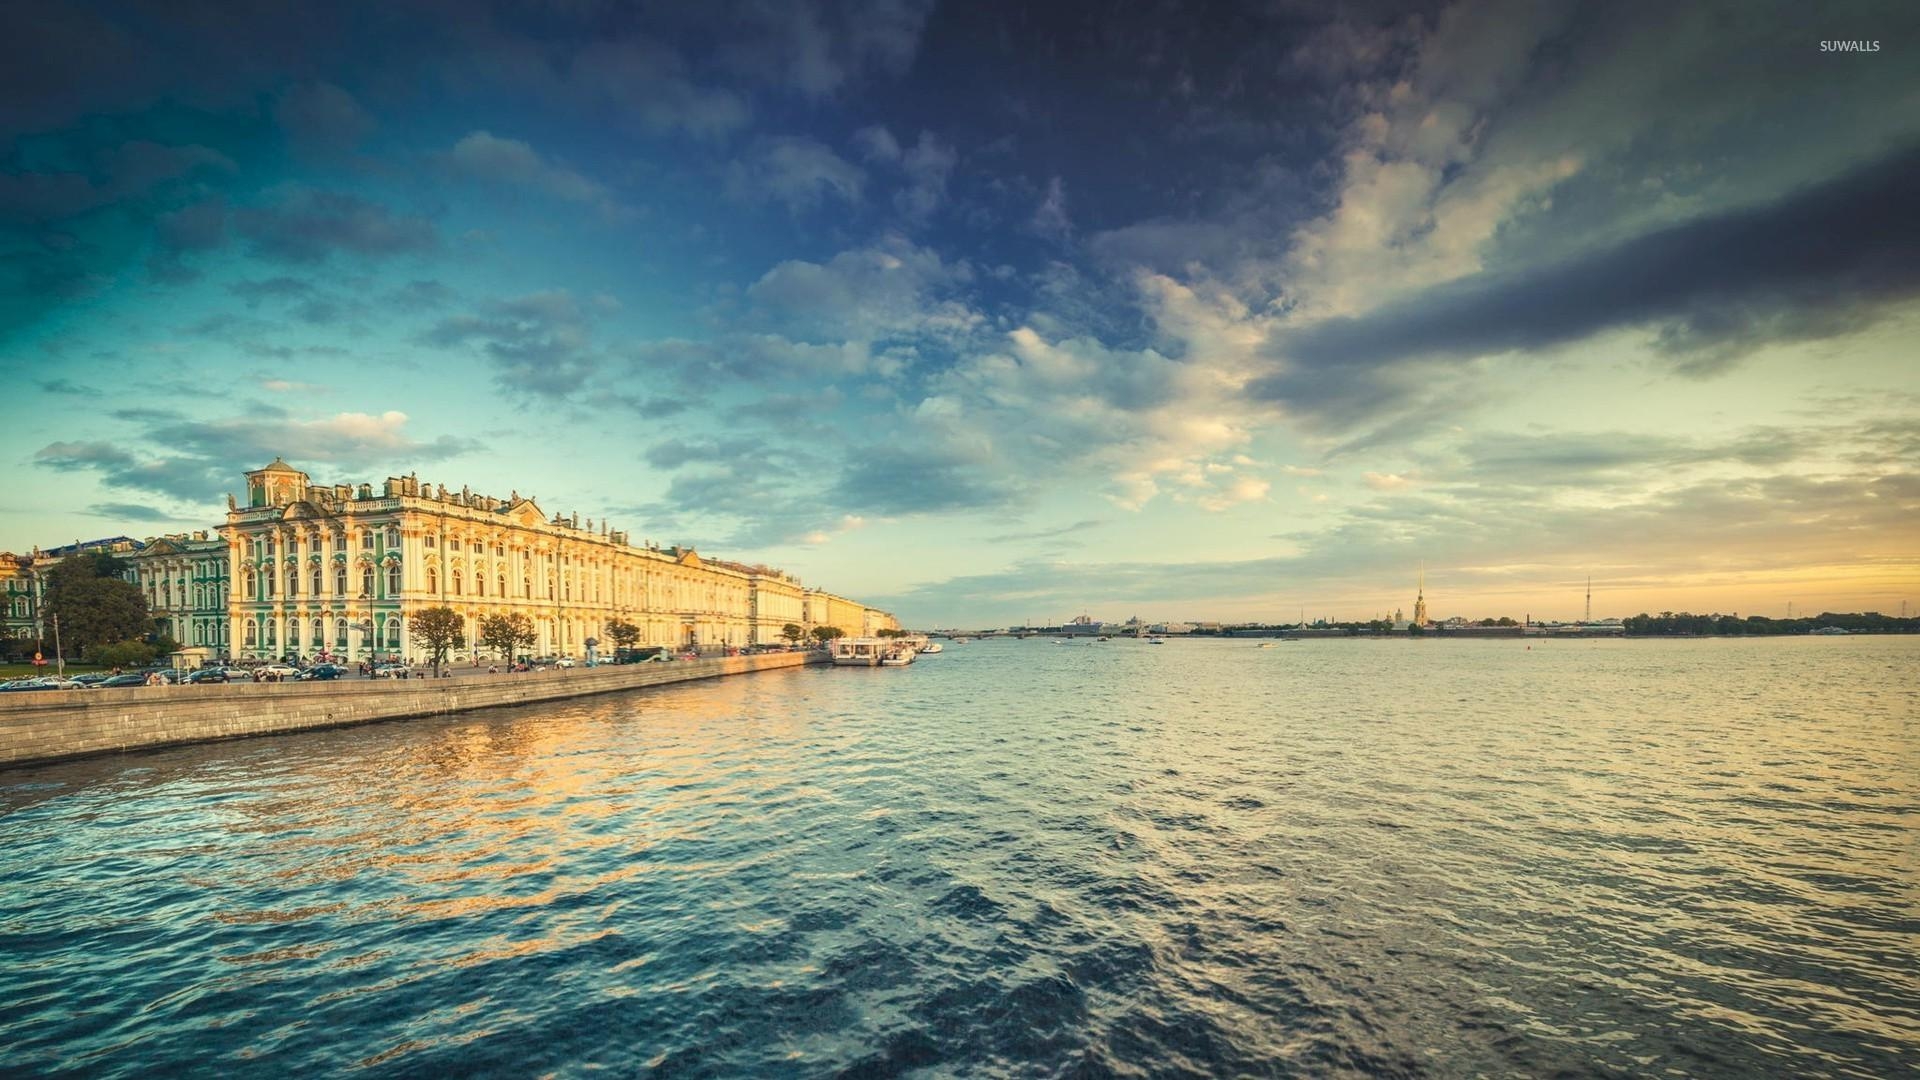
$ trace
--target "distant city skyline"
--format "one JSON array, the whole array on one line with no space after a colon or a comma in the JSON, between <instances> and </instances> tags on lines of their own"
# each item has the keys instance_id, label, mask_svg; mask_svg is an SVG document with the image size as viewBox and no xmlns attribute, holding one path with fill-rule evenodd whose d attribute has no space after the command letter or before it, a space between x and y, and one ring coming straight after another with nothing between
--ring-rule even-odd
<instances>
[{"instance_id":1,"label":"distant city skyline","mask_svg":"<svg viewBox=\"0 0 1920 1080\"><path fill-rule=\"evenodd\" d=\"M246 9L80 1L0 9L0 319L2 551L214 527L243 472L282 456L325 484L404 476L503 495L513 490L656 542L777 567L925 626L991 626L1076 615L1271 622L1412 612L1420 565L1432 617L1579 619L1591 574L1595 619L1661 612L1895 611L1920 597L1920 411L1911 342L1920 337L1920 90L1909 73L1920 8L1896 3L1613 6L1510 2L1116 8L850 0L684 6L350 3ZM1823 49L1849 37L1886 43L1878 52Z\"/></svg>"}]
</instances>

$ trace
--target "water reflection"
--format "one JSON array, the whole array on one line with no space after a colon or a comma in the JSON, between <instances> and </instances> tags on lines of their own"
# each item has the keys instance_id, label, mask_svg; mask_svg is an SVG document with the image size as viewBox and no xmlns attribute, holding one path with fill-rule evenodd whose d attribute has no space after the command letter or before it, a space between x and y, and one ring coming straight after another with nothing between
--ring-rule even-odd
<instances>
[{"instance_id":1,"label":"water reflection","mask_svg":"<svg viewBox=\"0 0 1920 1080\"><path fill-rule=\"evenodd\" d=\"M1920 657L1911 640L1553 644L1526 653L1503 643L1313 643L1262 652L1219 641L1054 650L1020 642L976 642L900 672L790 671L552 705L170 750L18 771L0 777L0 841L5 843L0 1030L21 1068L133 1074L156 1066L452 1073L662 1069L696 1074L869 1072L1435 1073L1887 1074L1918 1053L1915 688L1890 676Z\"/></svg>"}]
</instances>

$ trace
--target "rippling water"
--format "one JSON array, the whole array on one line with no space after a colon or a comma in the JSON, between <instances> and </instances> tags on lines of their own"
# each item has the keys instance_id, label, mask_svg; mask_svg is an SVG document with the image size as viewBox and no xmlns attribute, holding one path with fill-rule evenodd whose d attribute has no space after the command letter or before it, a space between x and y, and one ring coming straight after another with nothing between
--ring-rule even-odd
<instances>
[{"instance_id":1,"label":"rippling water","mask_svg":"<svg viewBox=\"0 0 1920 1080\"><path fill-rule=\"evenodd\" d=\"M0 774L0 1069L28 1073L400 1074L935 1075L1910 1075L1920 1060L1919 639L1652 642L1301 642L1262 649L1232 641L965 643L904 670L799 670L543 706L138 754Z\"/></svg>"}]
</instances>

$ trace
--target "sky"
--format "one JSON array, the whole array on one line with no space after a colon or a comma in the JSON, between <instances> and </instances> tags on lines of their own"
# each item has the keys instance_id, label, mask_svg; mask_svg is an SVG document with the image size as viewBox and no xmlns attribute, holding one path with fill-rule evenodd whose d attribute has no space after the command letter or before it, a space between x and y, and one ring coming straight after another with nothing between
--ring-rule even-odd
<instances>
[{"instance_id":1,"label":"sky","mask_svg":"<svg viewBox=\"0 0 1920 1080\"><path fill-rule=\"evenodd\" d=\"M1433 616L1579 618L1591 576L1596 618L1654 611L1920 611L1920 61L1920 7L1909 3L932 3L925 0L761 0L652 5L603 2L25 3L0 6L0 551L216 526L243 473L280 455L325 484L406 475L606 521L640 539L773 566L926 627L1057 623L1072 617L1264 621L1411 613L1421 567Z\"/></svg>"}]
</instances>

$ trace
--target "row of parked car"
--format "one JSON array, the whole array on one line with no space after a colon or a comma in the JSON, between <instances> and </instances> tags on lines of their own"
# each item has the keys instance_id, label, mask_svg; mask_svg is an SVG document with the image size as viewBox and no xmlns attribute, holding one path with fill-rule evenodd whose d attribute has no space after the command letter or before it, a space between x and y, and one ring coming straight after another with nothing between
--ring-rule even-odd
<instances>
[{"instance_id":1,"label":"row of parked car","mask_svg":"<svg viewBox=\"0 0 1920 1080\"><path fill-rule=\"evenodd\" d=\"M337 664L318 664L303 668L287 664L270 664L254 667L210 667L189 671L177 669L140 669L117 674L87 673L71 676L44 676L20 678L0 683L0 692L113 688L160 684L175 685L195 685L237 682L284 681L320 681L336 679L351 674L353 669ZM405 677L406 668L395 665L375 672L388 677Z\"/></svg>"}]
</instances>

